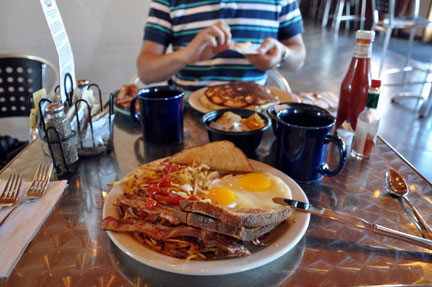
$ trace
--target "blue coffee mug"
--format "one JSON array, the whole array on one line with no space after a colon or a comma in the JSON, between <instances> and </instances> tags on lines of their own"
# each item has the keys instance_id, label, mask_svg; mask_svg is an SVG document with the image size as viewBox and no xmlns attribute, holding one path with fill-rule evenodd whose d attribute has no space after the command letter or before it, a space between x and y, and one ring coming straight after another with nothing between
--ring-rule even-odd
<instances>
[{"instance_id":1,"label":"blue coffee mug","mask_svg":"<svg viewBox=\"0 0 432 287\"><path fill-rule=\"evenodd\" d=\"M299 103L289 103L287 108L282 110L277 113L277 119L278 123L277 128L276 153L276 167L297 181L307 182L320 180L324 176L334 176L340 172L346 163L346 148L342 139L337 136L331 134L331 132L336 120L329 112L319 107L307 104ZM339 161L337 167L332 171L326 162L329 144L332 142L337 146L339 153Z\"/></svg>"},{"instance_id":2,"label":"blue coffee mug","mask_svg":"<svg viewBox=\"0 0 432 287\"><path fill-rule=\"evenodd\" d=\"M154 87L144 88L139 90L136 97L131 102L130 109L130 113L133 120L141 124L143 133L143 138L145 142L160 144L178 143L183 142L183 116L184 104L183 100L184 92L171 86L158 86ZM139 100L139 114L136 110L136 101Z\"/></svg>"}]
</instances>

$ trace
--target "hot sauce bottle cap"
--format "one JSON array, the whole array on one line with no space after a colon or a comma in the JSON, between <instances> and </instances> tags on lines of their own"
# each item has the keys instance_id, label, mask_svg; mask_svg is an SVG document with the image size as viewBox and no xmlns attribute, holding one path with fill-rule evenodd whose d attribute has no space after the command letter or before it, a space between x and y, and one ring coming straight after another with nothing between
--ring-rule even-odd
<instances>
[{"instance_id":1,"label":"hot sauce bottle cap","mask_svg":"<svg viewBox=\"0 0 432 287\"><path fill-rule=\"evenodd\" d=\"M371 87L375 88L379 88L381 85L381 80L373 79L372 82Z\"/></svg>"},{"instance_id":2,"label":"hot sauce bottle cap","mask_svg":"<svg viewBox=\"0 0 432 287\"><path fill-rule=\"evenodd\" d=\"M375 33L374 31L364 30L357 30L355 35L356 39L360 39L369 40L373 41L375 37Z\"/></svg>"}]
</instances>

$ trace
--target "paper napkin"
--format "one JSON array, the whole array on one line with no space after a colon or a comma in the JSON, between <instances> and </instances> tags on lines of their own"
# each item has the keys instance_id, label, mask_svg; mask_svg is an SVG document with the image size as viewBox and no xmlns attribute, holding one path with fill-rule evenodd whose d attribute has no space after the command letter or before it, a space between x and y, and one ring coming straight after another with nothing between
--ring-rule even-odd
<instances>
[{"instance_id":1,"label":"paper napkin","mask_svg":"<svg viewBox=\"0 0 432 287\"><path fill-rule=\"evenodd\" d=\"M327 92L309 93L301 92L301 96L306 100L304 102L317 105L325 109L331 109L329 110L336 109L338 106L338 97L331 92Z\"/></svg>"},{"instance_id":2,"label":"paper napkin","mask_svg":"<svg viewBox=\"0 0 432 287\"><path fill-rule=\"evenodd\" d=\"M39 200L25 202L15 209L9 217L0 227L0 256L1 260L0 269L0 279L7 278L36 234L37 234L40 228L50 214L63 193L68 182L64 181L51 181L46 192ZM0 222L7 214L11 207L0 209ZM24 182L21 188L21 192L20 196L25 192L31 184L30 182ZM3 180L0 184L0 193L3 191L5 183Z\"/></svg>"}]
</instances>

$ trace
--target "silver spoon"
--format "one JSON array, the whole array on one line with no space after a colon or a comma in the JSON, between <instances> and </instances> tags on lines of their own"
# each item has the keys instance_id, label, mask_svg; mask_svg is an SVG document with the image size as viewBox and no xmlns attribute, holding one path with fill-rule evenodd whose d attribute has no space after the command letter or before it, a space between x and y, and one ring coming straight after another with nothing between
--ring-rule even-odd
<instances>
[{"instance_id":1,"label":"silver spoon","mask_svg":"<svg viewBox=\"0 0 432 287\"><path fill-rule=\"evenodd\" d=\"M432 229L425 221L418 211L413 205L408 198L407 195L409 193L409 189L407 184L404 179L399 173L392 169L389 169L386 173L386 184L391 193L399 197L403 198L412 209L416 218L424 233L428 238L432 238Z\"/></svg>"}]
</instances>

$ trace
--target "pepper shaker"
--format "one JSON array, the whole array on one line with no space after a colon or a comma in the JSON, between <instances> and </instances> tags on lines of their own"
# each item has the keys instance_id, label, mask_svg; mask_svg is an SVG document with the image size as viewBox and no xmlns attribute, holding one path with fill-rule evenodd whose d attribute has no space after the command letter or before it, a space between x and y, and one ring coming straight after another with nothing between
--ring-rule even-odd
<instances>
[{"instance_id":1,"label":"pepper shaker","mask_svg":"<svg viewBox=\"0 0 432 287\"><path fill-rule=\"evenodd\" d=\"M72 165L78 161L78 155L76 145L75 132L72 131L70 121L64 112L64 105L60 103L50 103L45 108L45 122L47 134L46 135L46 143L51 145L51 155L57 170L57 175L62 175L70 171Z\"/></svg>"}]
</instances>

